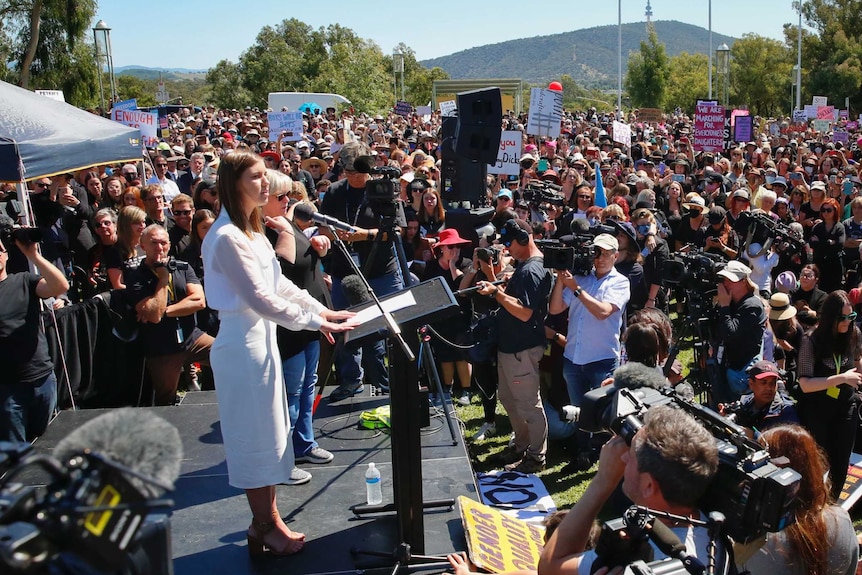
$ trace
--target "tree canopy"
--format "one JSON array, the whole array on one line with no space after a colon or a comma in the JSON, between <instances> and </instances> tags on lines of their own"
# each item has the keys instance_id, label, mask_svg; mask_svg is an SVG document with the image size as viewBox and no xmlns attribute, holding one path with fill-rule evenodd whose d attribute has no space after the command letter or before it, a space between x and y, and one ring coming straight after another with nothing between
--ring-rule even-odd
<instances>
[{"instance_id":1,"label":"tree canopy","mask_svg":"<svg viewBox=\"0 0 862 575\"><path fill-rule=\"evenodd\" d=\"M648 107L659 108L663 106L670 74L669 63L664 44L660 43L654 27L650 24L648 28L648 40L640 42L640 51L632 53L629 58L628 71L625 80L625 87L628 92L633 107Z\"/></svg>"}]
</instances>

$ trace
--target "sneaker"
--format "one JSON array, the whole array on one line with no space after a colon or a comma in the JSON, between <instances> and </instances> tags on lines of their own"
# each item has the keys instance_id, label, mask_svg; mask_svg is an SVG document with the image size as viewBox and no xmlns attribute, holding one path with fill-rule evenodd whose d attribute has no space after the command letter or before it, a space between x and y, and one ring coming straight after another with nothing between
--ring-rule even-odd
<instances>
[{"instance_id":1,"label":"sneaker","mask_svg":"<svg viewBox=\"0 0 862 575\"><path fill-rule=\"evenodd\" d=\"M312 478L312 474L304 470L297 467L293 467L289 480L283 483L283 485L293 486L307 484Z\"/></svg>"},{"instance_id":2,"label":"sneaker","mask_svg":"<svg viewBox=\"0 0 862 575\"><path fill-rule=\"evenodd\" d=\"M487 461L495 465L504 466L521 461L524 456L523 452L519 452L513 447L507 447L507 448L493 455L488 457Z\"/></svg>"},{"instance_id":3,"label":"sneaker","mask_svg":"<svg viewBox=\"0 0 862 575\"><path fill-rule=\"evenodd\" d=\"M326 464L331 462L334 458L334 455L330 452L318 446L316 446L306 453L305 455L295 458L295 462L298 463Z\"/></svg>"},{"instance_id":4,"label":"sneaker","mask_svg":"<svg viewBox=\"0 0 862 575\"><path fill-rule=\"evenodd\" d=\"M545 466L545 461L529 456L525 456L520 461L505 466L506 471L514 471L525 474L532 474L544 470Z\"/></svg>"},{"instance_id":5,"label":"sneaker","mask_svg":"<svg viewBox=\"0 0 862 575\"><path fill-rule=\"evenodd\" d=\"M494 422L485 422L473 436L473 441L482 441L487 438L495 434L496 430L496 426Z\"/></svg>"},{"instance_id":6,"label":"sneaker","mask_svg":"<svg viewBox=\"0 0 862 575\"><path fill-rule=\"evenodd\" d=\"M339 387L332 391L328 397L328 402L331 403L337 402L361 393L364 391L364 387L362 384L352 389L349 388Z\"/></svg>"},{"instance_id":7,"label":"sneaker","mask_svg":"<svg viewBox=\"0 0 862 575\"><path fill-rule=\"evenodd\" d=\"M462 391L460 396L457 400L458 403L463 406L467 406L470 405L470 394L468 390L463 390L465 391Z\"/></svg>"}]
</instances>

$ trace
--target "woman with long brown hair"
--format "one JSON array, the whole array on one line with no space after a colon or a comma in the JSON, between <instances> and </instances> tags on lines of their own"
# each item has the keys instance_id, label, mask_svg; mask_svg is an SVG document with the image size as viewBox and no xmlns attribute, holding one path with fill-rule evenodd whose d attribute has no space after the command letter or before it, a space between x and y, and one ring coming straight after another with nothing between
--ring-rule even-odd
<instances>
[{"instance_id":1,"label":"woman with long brown hair","mask_svg":"<svg viewBox=\"0 0 862 575\"><path fill-rule=\"evenodd\" d=\"M789 466L801 474L799 489L793 508L795 521L781 532L768 534L766 543L744 564L744 568L754 574L771 572L784 574L815 575L844 575L854 573L858 556L858 548L852 522L846 510L834 504L829 494L828 485L823 479L827 466L825 458L810 433L800 426L791 424L771 427L759 439L773 458L786 457L789 461Z\"/></svg>"},{"instance_id":2,"label":"woman with long brown hair","mask_svg":"<svg viewBox=\"0 0 862 575\"><path fill-rule=\"evenodd\" d=\"M832 484L832 495L836 499L844 485L851 453L853 449L858 419L858 404L856 394L862 381L862 335L854 322L856 314L846 292L838 289L827 296L822 306L818 325L802 337L798 358L798 377L799 387L803 393L798 398L798 412L802 423L811 433L826 454L830 465L829 473Z\"/></svg>"},{"instance_id":3,"label":"woman with long brown hair","mask_svg":"<svg viewBox=\"0 0 862 575\"><path fill-rule=\"evenodd\" d=\"M219 167L217 189L222 211L205 237L202 248L208 304L219 312L220 330L212 347L211 356L230 485L245 490L253 518L246 535L250 554L291 555L304 546L305 536L289 529L282 519L277 506L275 484L289 482L294 465L293 447L289 444L291 424L276 337L276 324L295 330L319 330L332 342L331 333L342 331L350 327L332 322L352 316L349 312L332 312L282 275L273 249L263 233L264 223L279 233L279 241L289 233L287 220L262 217L261 207L268 202L269 184L263 159L253 154L237 151L224 157Z\"/></svg>"},{"instance_id":4,"label":"woman with long brown hair","mask_svg":"<svg viewBox=\"0 0 862 575\"><path fill-rule=\"evenodd\" d=\"M821 272L820 287L828 293L842 287L844 280L843 250L846 236L844 227L841 221L841 208L838 202L832 198L827 198L822 203L820 209L820 220L812 227L809 242L813 252L813 261L819 268Z\"/></svg>"},{"instance_id":5,"label":"woman with long brown hair","mask_svg":"<svg viewBox=\"0 0 862 575\"><path fill-rule=\"evenodd\" d=\"M120 210L116 223L117 233L117 239L115 244L107 247L102 258L103 266L106 270L112 289L125 289L123 277L123 270L127 267L136 267L144 257L144 252L140 245L141 236L146 224L146 212L135 206L126 206Z\"/></svg>"}]
</instances>

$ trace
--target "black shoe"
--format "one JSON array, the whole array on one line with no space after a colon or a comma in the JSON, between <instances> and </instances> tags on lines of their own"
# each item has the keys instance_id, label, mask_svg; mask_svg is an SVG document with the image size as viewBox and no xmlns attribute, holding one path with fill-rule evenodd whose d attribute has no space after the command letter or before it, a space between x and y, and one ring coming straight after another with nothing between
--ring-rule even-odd
<instances>
[{"instance_id":1,"label":"black shoe","mask_svg":"<svg viewBox=\"0 0 862 575\"><path fill-rule=\"evenodd\" d=\"M535 474L545 469L545 461L529 456L525 456L518 462L504 466L507 471L515 471L524 474Z\"/></svg>"},{"instance_id":2,"label":"black shoe","mask_svg":"<svg viewBox=\"0 0 862 575\"><path fill-rule=\"evenodd\" d=\"M561 471L562 471L563 475L572 475L570 474L585 472L592 468L593 462L587 454L581 453L564 466Z\"/></svg>"},{"instance_id":3,"label":"black shoe","mask_svg":"<svg viewBox=\"0 0 862 575\"><path fill-rule=\"evenodd\" d=\"M524 453L519 451L513 447L506 447L505 449L495 454L488 457L486 461L494 465L504 467L504 466L520 462L524 458Z\"/></svg>"}]
</instances>

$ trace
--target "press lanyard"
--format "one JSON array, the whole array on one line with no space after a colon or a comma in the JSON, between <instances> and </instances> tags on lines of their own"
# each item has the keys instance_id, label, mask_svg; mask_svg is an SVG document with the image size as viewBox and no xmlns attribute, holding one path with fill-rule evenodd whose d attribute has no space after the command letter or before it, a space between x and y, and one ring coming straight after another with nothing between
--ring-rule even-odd
<instances>
[{"instance_id":1,"label":"press lanyard","mask_svg":"<svg viewBox=\"0 0 862 575\"><path fill-rule=\"evenodd\" d=\"M826 391L826 395L834 399L838 399L840 394L839 386L834 386L827 389ZM841 358L840 354L834 354L833 357L835 364L836 375L840 375L841 371Z\"/></svg>"}]
</instances>

